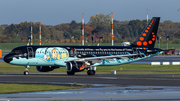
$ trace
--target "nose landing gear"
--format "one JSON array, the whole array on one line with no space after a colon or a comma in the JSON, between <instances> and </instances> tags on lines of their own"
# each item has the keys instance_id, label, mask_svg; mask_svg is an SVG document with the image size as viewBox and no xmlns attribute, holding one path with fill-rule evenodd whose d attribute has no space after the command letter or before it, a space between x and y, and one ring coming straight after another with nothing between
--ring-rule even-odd
<instances>
[{"instance_id":1,"label":"nose landing gear","mask_svg":"<svg viewBox=\"0 0 180 101\"><path fill-rule=\"evenodd\" d=\"M26 70L25 68L24 75L28 75L29 74L28 70L29 66L27 66L29 65L25 66Z\"/></svg>"},{"instance_id":2,"label":"nose landing gear","mask_svg":"<svg viewBox=\"0 0 180 101\"><path fill-rule=\"evenodd\" d=\"M24 71L24 75L28 75L30 73L28 71Z\"/></svg>"}]
</instances>

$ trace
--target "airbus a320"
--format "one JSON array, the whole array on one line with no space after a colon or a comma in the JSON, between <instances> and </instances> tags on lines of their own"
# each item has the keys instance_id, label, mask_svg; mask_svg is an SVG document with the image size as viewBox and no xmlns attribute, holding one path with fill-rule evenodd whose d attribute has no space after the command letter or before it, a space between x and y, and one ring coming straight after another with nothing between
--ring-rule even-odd
<instances>
[{"instance_id":1,"label":"airbus a320","mask_svg":"<svg viewBox=\"0 0 180 101\"><path fill-rule=\"evenodd\" d=\"M86 70L88 75L95 75L95 71L97 66L108 66L119 65L128 63L148 58L159 54L162 53L163 49L154 48L155 42L156 40L160 17L153 17L151 21L149 23L144 29L134 43L129 46L85 46L63 45L34 45L22 46L14 48L11 52L4 57L4 61L9 64L25 66L24 76L29 74L28 69L31 66L36 66L36 69L40 72L47 72L62 67L66 67L68 76L69 75L73 75L77 72L80 72Z\"/></svg>"}]
</instances>

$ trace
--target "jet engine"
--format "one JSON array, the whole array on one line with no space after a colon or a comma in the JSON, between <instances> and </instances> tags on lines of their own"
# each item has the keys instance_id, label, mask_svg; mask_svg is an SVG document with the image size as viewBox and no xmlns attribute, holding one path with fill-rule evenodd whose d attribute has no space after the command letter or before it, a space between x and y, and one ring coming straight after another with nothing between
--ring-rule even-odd
<instances>
[{"instance_id":1,"label":"jet engine","mask_svg":"<svg viewBox=\"0 0 180 101\"><path fill-rule=\"evenodd\" d=\"M37 71L42 72L48 72L58 68L59 68L61 67L49 66L36 66Z\"/></svg>"},{"instance_id":2,"label":"jet engine","mask_svg":"<svg viewBox=\"0 0 180 101\"><path fill-rule=\"evenodd\" d=\"M66 66L67 72L77 72L84 71L85 67L85 63L84 62L70 61L66 63Z\"/></svg>"}]
</instances>

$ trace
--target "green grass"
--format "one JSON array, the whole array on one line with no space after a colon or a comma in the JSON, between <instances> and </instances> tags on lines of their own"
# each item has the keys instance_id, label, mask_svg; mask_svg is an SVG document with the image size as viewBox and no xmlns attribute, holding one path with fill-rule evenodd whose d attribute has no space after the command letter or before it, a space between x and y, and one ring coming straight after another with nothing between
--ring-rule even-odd
<instances>
[{"instance_id":1,"label":"green grass","mask_svg":"<svg viewBox=\"0 0 180 101\"><path fill-rule=\"evenodd\" d=\"M180 66L178 65L158 65L142 64L123 64L125 65L113 66L107 66L97 67L97 73L95 74L108 74L112 73L109 71L114 70L116 70L116 73L119 74L149 74L147 75L156 74L180 74ZM122 68L122 70L119 69Z\"/></svg>"},{"instance_id":2,"label":"green grass","mask_svg":"<svg viewBox=\"0 0 180 101\"><path fill-rule=\"evenodd\" d=\"M177 65L157 65L143 64L123 64L125 65L111 66L103 66L98 68L98 71L109 70L120 70L121 67L124 71L130 70L132 71L133 70L160 70L175 69L180 69L180 67Z\"/></svg>"},{"instance_id":3,"label":"green grass","mask_svg":"<svg viewBox=\"0 0 180 101\"><path fill-rule=\"evenodd\" d=\"M24 66L20 66L8 64L4 62L0 62L0 74L22 74L24 72L25 68ZM64 72L67 70L65 69L67 68L63 67L59 69L55 69L54 71L50 72L46 72L45 74L58 73L63 71ZM40 72L37 71L35 66L31 66L29 69L29 72L32 74L36 73L40 73ZM43 74L45 73L41 73L42 74Z\"/></svg>"},{"instance_id":4,"label":"green grass","mask_svg":"<svg viewBox=\"0 0 180 101\"><path fill-rule=\"evenodd\" d=\"M123 64L125 65L111 66L98 66L96 72L96 74L110 74L112 69L117 71L117 74L180 74L180 66L178 65L158 65L142 64ZM0 74L23 74L25 68L26 67L22 66L11 65L4 62L0 62ZM53 71L42 73L37 71L35 66L31 66L29 69L30 74L66 74L66 69L65 67L61 67ZM82 72L78 72L75 74L86 74L86 70ZM122 68L122 70L119 69Z\"/></svg>"},{"instance_id":5,"label":"green grass","mask_svg":"<svg viewBox=\"0 0 180 101\"><path fill-rule=\"evenodd\" d=\"M27 43L0 43L0 49L2 49L4 51L9 51L16 47L20 46L27 45ZM42 43L42 45L81 45L81 43ZM178 44L168 44L169 49L173 49L172 48L176 49L180 49L180 45ZM167 48L166 44L160 44L160 48L164 49L168 49ZM111 43L102 43L102 45L111 45ZM85 43L85 45L92 45L92 43ZM114 45L121 45L121 43L114 43ZM155 44L155 47L158 48L159 48L158 44ZM38 45L38 43L34 43L34 45ZM94 44L97 45L97 44L98 43Z\"/></svg>"},{"instance_id":6,"label":"green grass","mask_svg":"<svg viewBox=\"0 0 180 101\"><path fill-rule=\"evenodd\" d=\"M47 91L58 90L73 89L78 89L83 87L81 86L72 86L74 87L68 86L52 85L48 85L32 84L8 84L0 83L0 94L8 93L12 93L27 92L42 91Z\"/></svg>"},{"instance_id":7,"label":"green grass","mask_svg":"<svg viewBox=\"0 0 180 101\"><path fill-rule=\"evenodd\" d=\"M180 45L178 44L168 44L168 49L180 49ZM167 49L167 44L160 44L160 48L163 49ZM155 47L158 48L159 48L159 44L155 44Z\"/></svg>"}]
</instances>

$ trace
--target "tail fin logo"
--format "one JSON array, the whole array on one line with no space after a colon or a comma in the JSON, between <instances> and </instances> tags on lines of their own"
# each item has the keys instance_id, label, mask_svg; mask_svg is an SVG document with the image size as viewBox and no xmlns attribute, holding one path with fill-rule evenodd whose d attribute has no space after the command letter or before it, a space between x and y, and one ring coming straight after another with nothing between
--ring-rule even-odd
<instances>
[{"instance_id":1,"label":"tail fin logo","mask_svg":"<svg viewBox=\"0 0 180 101\"><path fill-rule=\"evenodd\" d=\"M159 19L161 18L157 17L153 17L149 24L147 25L141 34L138 38L131 46L140 47L144 47L153 48L154 46L157 34L158 27L159 23Z\"/></svg>"}]
</instances>

